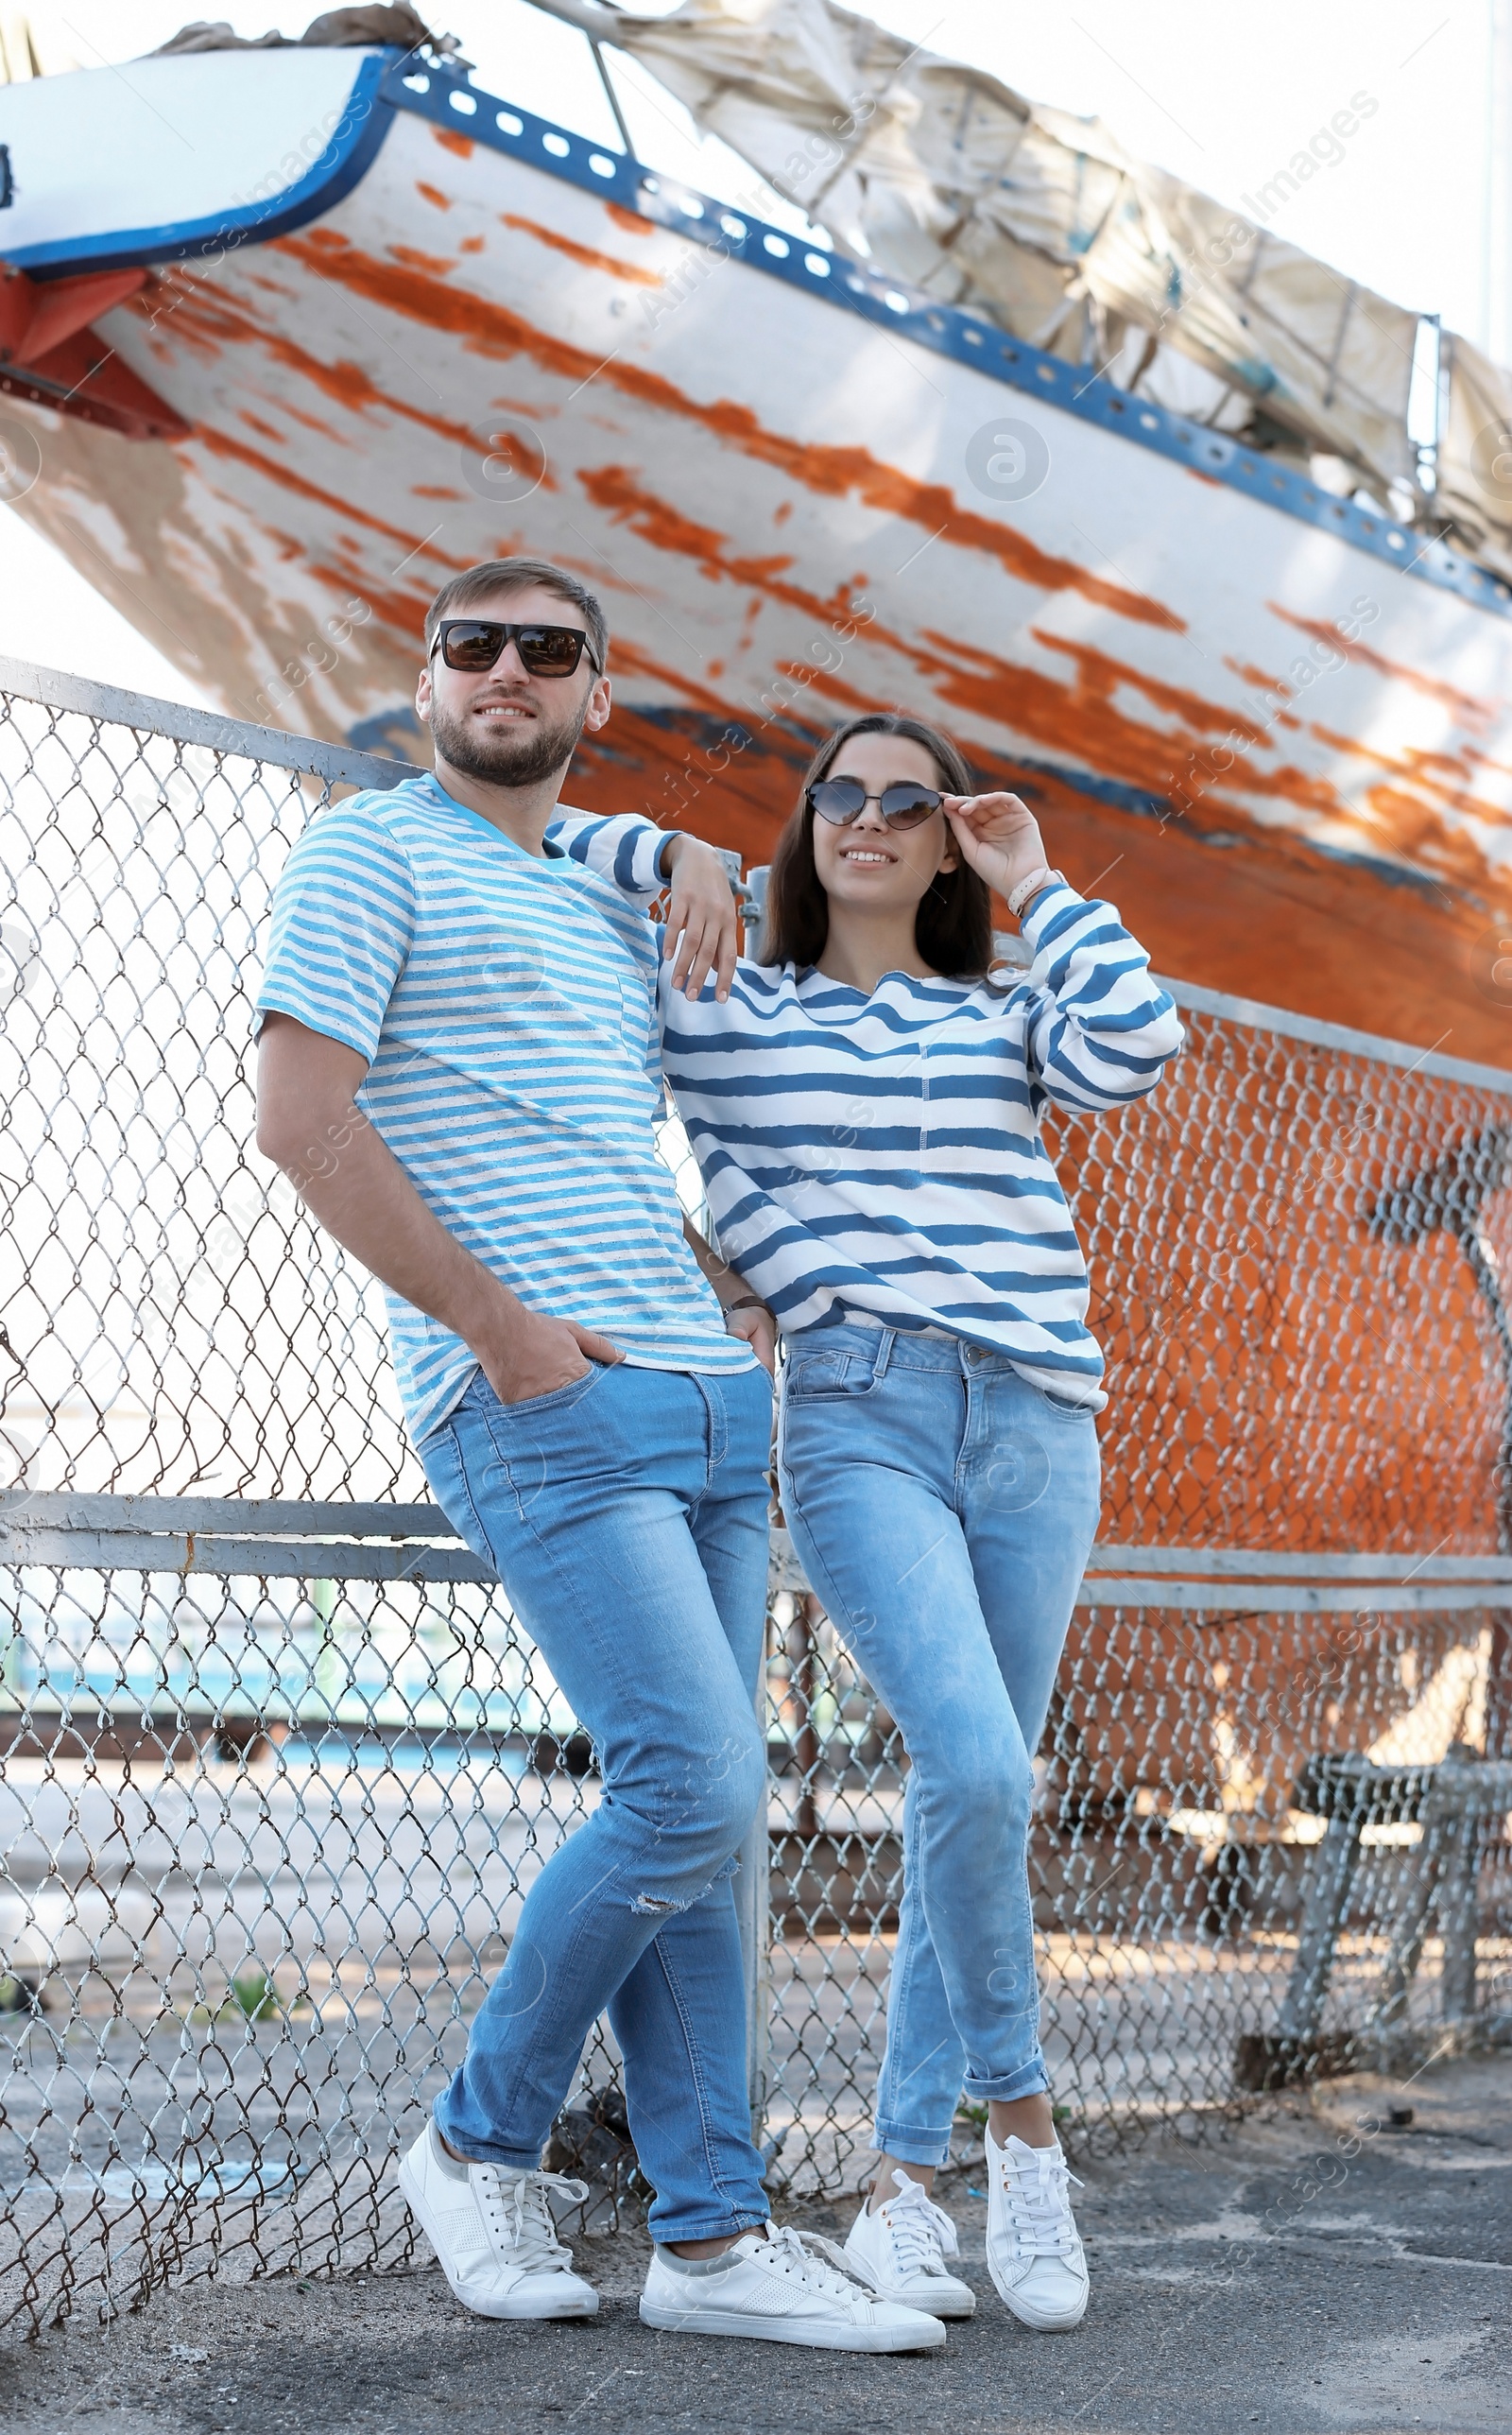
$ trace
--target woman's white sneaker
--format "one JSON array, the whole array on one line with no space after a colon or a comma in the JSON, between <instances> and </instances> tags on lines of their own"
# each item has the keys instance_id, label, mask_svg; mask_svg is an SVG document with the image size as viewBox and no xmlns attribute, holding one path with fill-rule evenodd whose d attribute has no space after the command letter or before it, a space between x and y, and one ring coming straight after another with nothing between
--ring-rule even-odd
<instances>
[{"instance_id":1,"label":"woman's white sneaker","mask_svg":"<svg viewBox=\"0 0 1512 2435\"><path fill-rule=\"evenodd\" d=\"M431 2242L455 2298L475 2314L494 2319L539 2320L594 2316L599 2305L596 2290L574 2271L572 2254L558 2240L546 2192L554 2188L579 2202L589 2195L583 2184L554 2174L461 2161L447 2154L432 2121L399 2163L400 2189Z\"/></svg>"},{"instance_id":2,"label":"woman's white sneaker","mask_svg":"<svg viewBox=\"0 0 1512 2435\"><path fill-rule=\"evenodd\" d=\"M970 2318L975 2309L975 2294L968 2285L948 2271L944 2258L958 2254L958 2237L952 2218L930 2198L923 2185L897 2168L892 2175L896 2194L873 2211L865 2203L844 2245L847 2261L879 2298L951 2321Z\"/></svg>"},{"instance_id":3,"label":"woman's white sneaker","mask_svg":"<svg viewBox=\"0 0 1512 2435\"><path fill-rule=\"evenodd\" d=\"M1073 2219L1069 2191L1072 2177L1059 2146L1035 2149L1013 2135L1000 2150L988 2133L985 2141L988 2186L987 2260L995 2287L1005 2304L1022 2322L1037 2330L1069 2330L1080 2322L1089 2301L1089 2276L1083 2247Z\"/></svg>"},{"instance_id":4,"label":"woman's white sneaker","mask_svg":"<svg viewBox=\"0 0 1512 2435\"><path fill-rule=\"evenodd\" d=\"M639 2309L643 2323L661 2330L742 2337L847 2352L893 2353L936 2349L946 2342L945 2327L935 2316L878 2299L842 2271L845 2254L831 2241L787 2228L778 2231L768 2224L712 2259L690 2261L660 2248L655 2251Z\"/></svg>"}]
</instances>

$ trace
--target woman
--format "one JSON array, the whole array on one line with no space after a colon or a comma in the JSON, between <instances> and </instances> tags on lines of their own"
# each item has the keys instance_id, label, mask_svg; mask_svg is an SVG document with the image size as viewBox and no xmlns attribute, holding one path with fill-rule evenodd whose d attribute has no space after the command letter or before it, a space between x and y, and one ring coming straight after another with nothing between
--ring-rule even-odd
<instances>
[{"instance_id":1,"label":"woman","mask_svg":"<svg viewBox=\"0 0 1512 2435\"><path fill-rule=\"evenodd\" d=\"M1027 1863L1035 1749L1097 1519L1102 1356L1087 1328L1088 1275L1067 1205L1038 1130L1042 1110L1097 1111L1143 1097L1182 1041L1174 1007L1111 907L1085 900L1048 864L1036 819L1013 794L977 795L958 748L921 720L879 714L850 721L817 753L771 867L762 957L739 962L728 994L676 995L663 964L663 1063L705 1183L723 1254L772 1310L785 1343L778 1467L785 1516L810 1582L900 1727L912 1762L904 1803L904 1887L872 2145L880 2163L846 2254L878 2294L951 2318L971 2314L973 2293L947 2269L955 2229L929 2195L962 2096L987 2107L988 2262L1000 2296L1026 2325L1067 2329L1085 2312L1088 2281L1041 2056ZM993 889L1021 919L1035 959L1026 974L989 977Z\"/></svg>"}]
</instances>

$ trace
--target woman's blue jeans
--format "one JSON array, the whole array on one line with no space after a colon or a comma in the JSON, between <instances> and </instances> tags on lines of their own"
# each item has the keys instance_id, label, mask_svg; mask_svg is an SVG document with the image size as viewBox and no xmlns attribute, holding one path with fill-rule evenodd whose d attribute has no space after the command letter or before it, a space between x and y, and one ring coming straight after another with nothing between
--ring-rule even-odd
<instances>
[{"instance_id":1,"label":"woman's blue jeans","mask_svg":"<svg viewBox=\"0 0 1512 2435\"><path fill-rule=\"evenodd\" d=\"M912 1762L903 1811L904 1885L872 2146L921 2166L943 2163L962 2089L976 2103L1046 2090L1026 1858L1033 1793L1032 1760L1097 1520L1100 1469L1094 1422L1089 1410L1057 1403L1021 1377L1005 1357L954 1341L845 1323L810 1329L790 1339L781 1404L780 1475L785 1514L804 1570L850 1650L898 1723Z\"/></svg>"},{"instance_id":2,"label":"woman's blue jeans","mask_svg":"<svg viewBox=\"0 0 1512 2435\"><path fill-rule=\"evenodd\" d=\"M572 2083L590 2028L606 2009L625 2061L628 2117L641 2164L657 2195L648 2219L659 2242L712 2237L760 2224L769 2213L748 2113L745 1991L731 1877L765 1780L765 1753L754 1706L765 1615L770 1387L761 1368L719 1376L618 1365L535 1400L503 1406L479 1371L456 1407L421 1447L431 1488L462 1538L499 1573L515 1610L595 1745L603 1785L596 1809L552 1856L528 1891L506 1961L473 2022L466 2060L435 2108L443 2136L471 2159L532 2168Z\"/></svg>"}]
</instances>

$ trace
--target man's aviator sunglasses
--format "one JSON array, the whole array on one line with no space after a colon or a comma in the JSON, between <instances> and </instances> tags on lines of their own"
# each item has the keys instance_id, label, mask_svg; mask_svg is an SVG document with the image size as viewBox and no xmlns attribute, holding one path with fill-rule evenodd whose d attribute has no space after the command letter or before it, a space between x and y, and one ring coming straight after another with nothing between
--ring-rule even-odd
<instances>
[{"instance_id":1,"label":"man's aviator sunglasses","mask_svg":"<svg viewBox=\"0 0 1512 2435\"><path fill-rule=\"evenodd\" d=\"M808 788L807 800L813 813L836 825L850 825L860 817L868 803L876 803L887 830L908 830L924 823L944 801L939 792L917 782L897 782L884 788L880 795L869 795L860 782L850 777L820 781Z\"/></svg>"},{"instance_id":2,"label":"man's aviator sunglasses","mask_svg":"<svg viewBox=\"0 0 1512 2435\"><path fill-rule=\"evenodd\" d=\"M492 670L509 642L514 641L522 665L532 676L565 679L576 671L589 640L583 630L562 625L457 619L441 622L432 646L432 655L438 647L445 665L455 672L483 674ZM591 649L589 660L596 674L602 673Z\"/></svg>"}]
</instances>

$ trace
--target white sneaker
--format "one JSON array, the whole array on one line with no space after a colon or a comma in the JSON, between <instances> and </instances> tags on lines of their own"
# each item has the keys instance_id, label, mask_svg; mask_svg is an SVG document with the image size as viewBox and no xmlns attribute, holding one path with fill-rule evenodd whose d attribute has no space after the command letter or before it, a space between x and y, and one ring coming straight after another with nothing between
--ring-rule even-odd
<instances>
[{"instance_id":1,"label":"white sneaker","mask_svg":"<svg viewBox=\"0 0 1512 2435\"><path fill-rule=\"evenodd\" d=\"M958 2254L958 2237L952 2218L930 2198L923 2185L897 2168L892 2175L897 2193L874 2211L865 2202L844 2246L847 2262L880 2298L947 2320L970 2319L975 2309L975 2294L966 2283L949 2272L943 2259Z\"/></svg>"},{"instance_id":2,"label":"white sneaker","mask_svg":"<svg viewBox=\"0 0 1512 2435\"><path fill-rule=\"evenodd\" d=\"M1073 2219L1069 2195L1070 2173L1059 2145L1035 2149L1011 2134L1005 2149L998 2149L988 2132L985 2141L988 2185L987 2261L996 2288L1007 2306L1022 2323L1038 2330L1069 2330L1080 2322L1089 2301L1089 2276L1083 2247Z\"/></svg>"},{"instance_id":3,"label":"white sneaker","mask_svg":"<svg viewBox=\"0 0 1512 2435\"><path fill-rule=\"evenodd\" d=\"M597 2292L573 2271L572 2254L558 2241L546 2193L554 2188L579 2202L588 2196L585 2185L552 2173L459 2162L446 2153L432 2121L401 2161L397 2173L403 2195L429 2238L455 2296L472 2312L493 2319L554 2319L595 2316L598 2308Z\"/></svg>"},{"instance_id":4,"label":"white sneaker","mask_svg":"<svg viewBox=\"0 0 1512 2435\"><path fill-rule=\"evenodd\" d=\"M662 2330L734 2336L848 2352L892 2353L936 2349L946 2342L945 2327L934 2315L877 2299L833 2265L844 2267L844 2253L827 2238L766 2225L762 2232L747 2233L727 2252L708 2260L685 2260L659 2248L655 2251L639 2309L643 2323Z\"/></svg>"}]
</instances>

